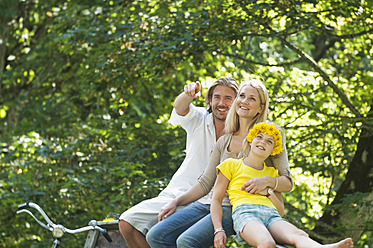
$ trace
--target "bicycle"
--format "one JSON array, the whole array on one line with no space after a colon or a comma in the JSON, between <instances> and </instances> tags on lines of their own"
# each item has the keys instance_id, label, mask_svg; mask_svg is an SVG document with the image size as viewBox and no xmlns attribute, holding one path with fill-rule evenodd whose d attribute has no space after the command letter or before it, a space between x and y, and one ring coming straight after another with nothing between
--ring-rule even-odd
<instances>
[{"instance_id":1,"label":"bicycle","mask_svg":"<svg viewBox=\"0 0 373 248\"><path fill-rule=\"evenodd\" d=\"M98 226L96 221L90 221L89 226L82 227L75 229L69 229L60 224L56 224L52 222L45 212L40 206L35 203L31 202L27 202L20 205L19 204L17 214L22 213L26 213L32 216L37 223L44 228L52 232L52 234L55 239L52 245L52 248L58 248L60 245L62 236L66 233L75 234L87 231L93 230L97 230L105 237L108 242L112 242L112 239L105 229ZM28 208L32 208L37 210L41 215L47 223L47 225L35 217L33 213L26 209Z\"/></svg>"}]
</instances>

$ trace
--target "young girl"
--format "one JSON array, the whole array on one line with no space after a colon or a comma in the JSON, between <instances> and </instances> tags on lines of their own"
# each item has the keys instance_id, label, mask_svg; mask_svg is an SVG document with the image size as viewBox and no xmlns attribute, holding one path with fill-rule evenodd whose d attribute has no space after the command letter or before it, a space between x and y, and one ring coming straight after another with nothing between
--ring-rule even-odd
<instances>
[{"instance_id":1,"label":"young girl","mask_svg":"<svg viewBox=\"0 0 373 248\"><path fill-rule=\"evenodd\" d=\"M282 152L282 140L280 131L274 124L267 122L263 122L255 125L249 132L247 139L251 149L247 157L240 159L228 159L222 163L217 168L217 180L213 194L213 198L211 206L211 216L215 230L214 244L216 248L224 248L226 241L226 235L222 225L222 201L226 191L233 207L232 217L237 240L240 244L244 240L251 245L255 247L275 247L277 243L299 247L307 247L314 248L319 247L342 248L353 248L353 243L351 238L347 238L337 243L325 245L322 245L309 238L307 234L290 223L282 219L276 209L282 205L276 205L276 200L273 195L273 188L267 188L256 194L251 194L241 190L242 183L251 178L261 177L265 176L272 177L278 177L278 172L276 168L266 166L264 160L271 155L275 155Z\"/></svg>"}]
</instances>

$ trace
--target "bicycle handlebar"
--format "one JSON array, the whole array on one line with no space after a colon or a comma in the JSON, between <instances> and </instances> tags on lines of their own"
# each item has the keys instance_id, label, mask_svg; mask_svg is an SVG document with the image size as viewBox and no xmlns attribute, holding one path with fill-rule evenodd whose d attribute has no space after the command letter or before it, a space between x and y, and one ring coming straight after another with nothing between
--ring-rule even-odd
<instances>
[{"instance_id":1,"label":"bicycle handlebar","mask_svg":"<svg viewBox=\"0 0 373 248\"><path fill-rule=\"evenodd\" d=\"M29 203L31 202L28 202L18 205L18 210L20 210L25 209L29 207Z\"/></svg>"},{"instance_id":2,"label":"bicycle handlebar","mask_svg":"<svg viewBox=\"0 0 373 248\"><path fill-rule=\"evenodd\" d=\"M60 224L57 224L53 223L41 207L35 203L31 202L25 202L27 203L19 204L17 214L22 213L26 213L30 215L34 218L36 222L44 228L52 232L54 237L58 238L63 237L64 233L75 234L86 231L93 230L97 230L106 238L108 242L112 242L112 238L110 236L107 232L106 229L102 228L96 224L96 221L91 221L88 226L83 227L75 229L69 229ZM37 210L42 216L47 223L47 225L42 222L35 217L32 212L29 211L28 208L33 208Z\"/></svg>"}]
</instances>

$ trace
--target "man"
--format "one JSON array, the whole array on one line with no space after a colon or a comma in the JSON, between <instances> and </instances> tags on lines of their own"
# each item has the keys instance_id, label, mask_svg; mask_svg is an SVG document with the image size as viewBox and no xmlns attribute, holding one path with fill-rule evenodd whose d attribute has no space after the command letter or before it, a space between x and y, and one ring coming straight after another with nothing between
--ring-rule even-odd
<instances>
[{"instance_id":1,"label":"man","mask_svg":"<svg viewBox=\"0 0 373 248\"><path fill-rule=\"evenodd\" d=\"M233 78L225 77L221 77L214 82L207 91L206 96L207 112L205 108L196 107L192 104L193 98L198 98L201 94L201 86L199 82L185 85L184 90L176 99L174 103L174 108L171 115L170 123L174 125L180 125L187 131L186 157L178 170L173 176L169 184L157 197L143 201L126 211L120 216L119 225L119 230L124 237L131 248L142 248L149 247L146 241L145 236L149 229L156 224L159 211L166 204L185 192L190 188L197 183L197 179L203 172L208 162L211 153L216 142L224 133L224 123L230 107L237 94L238 88L238 84Z\"/></svg>"}]
</instances>

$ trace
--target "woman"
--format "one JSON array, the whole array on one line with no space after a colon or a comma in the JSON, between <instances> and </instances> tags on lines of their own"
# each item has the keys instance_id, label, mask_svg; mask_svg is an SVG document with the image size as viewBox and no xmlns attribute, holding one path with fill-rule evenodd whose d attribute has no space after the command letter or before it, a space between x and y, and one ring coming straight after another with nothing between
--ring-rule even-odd
<instances>
[{"instance_id":1,"label":"woman","mask_svg":"<svg viewBox=\"0 0 373 248\"><path fill-rule=\"evenodd\" d=\"M265 121L267 117L269 104L268 93L263 83L259 80L251 79L251 80L241 83L238 95L231 107L225 122L225 135L219 139L214 150L211 155L206 170L199 180L199 183L193 186L189 191L175 199L163 208L158 217L158 223L147 233L147 242L152 247L177 247L200 247L208 247L214 244L214 230L210 214L210 206L212 199L212 193L208 194L214 185L216 177L216 167L222 162L228 158L240 158L249 152L243 148L245 138L249 130L254 124ZM279 170L280 177L276 178L270 177L262 177L247 181L242 187L242 189L255 195L267 187L273 188L278 192L286 192L291 190L292 186L292 181L284 141L284 152L277 156L273 157L266 162L269 166L274 165ZM227 236L234 234L231 215L231 207L227 195L223 202L223 226L226 232ZM177 206L185 205L200 199L198 201L173 214ZM200 198L207 194L206 198Z\"/></svg>"}]
</instances>

